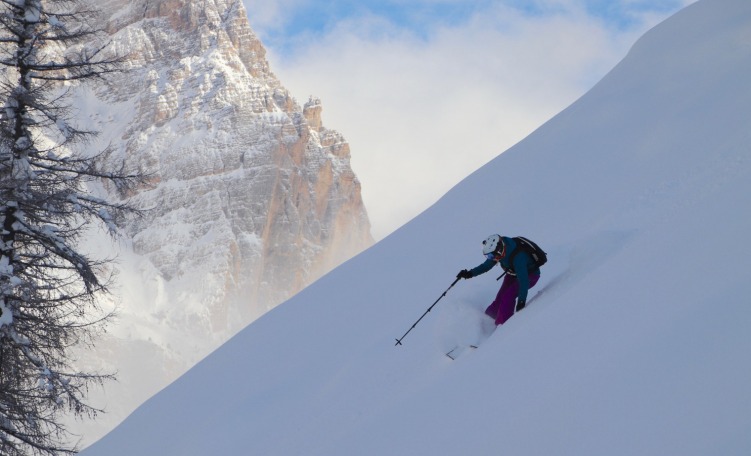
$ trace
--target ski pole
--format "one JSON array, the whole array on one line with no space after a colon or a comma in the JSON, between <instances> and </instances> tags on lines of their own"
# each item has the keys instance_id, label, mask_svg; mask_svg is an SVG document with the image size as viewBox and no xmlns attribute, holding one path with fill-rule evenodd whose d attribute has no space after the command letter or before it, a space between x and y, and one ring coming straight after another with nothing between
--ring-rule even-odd
<instances>
[{"instance_id":1,"label":"ski pole","mask_svg":"<svg viewBox=\"0 0 751 456\"><path fill-rule=\"evenodd\" d=\"M507 271L504 271L496 280L498 281L499 280L506 275Z\"/></svg>"},{"instance_id":2,"label":"ski pole","mask_svg":"<svg viewBox=\"0 0 751 456\"><path fill-rule=\"evenodd\" d=\"M456 279L443 293L425 312L410 328L401 338L397 339L395 346L402 345L401 341L405 338L408 333L423 319L442 298L446 296L447 292L462 278L458 277Z\"/></svg>"}]
</instances>

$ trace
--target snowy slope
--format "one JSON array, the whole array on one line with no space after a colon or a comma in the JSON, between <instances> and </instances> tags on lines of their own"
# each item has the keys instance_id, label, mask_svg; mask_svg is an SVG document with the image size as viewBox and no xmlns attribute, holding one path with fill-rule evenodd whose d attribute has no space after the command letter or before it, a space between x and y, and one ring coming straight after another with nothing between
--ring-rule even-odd
<instances>
[{"instance_id":1,"label":"snowy slope","mask_svg":"<svg viewBox=\"0 0 751 456\"><path fill-rule=\"evenodd\" d=\"M117 429L82 454L86 456L151 455L561 455L751 455L751 299L751 248L746 240L751 227L751 3L746 0L702 0L650 31L600 84L529 137L463 181L426 212L372 248L348 262L257 321L139 409ZM457 270L481 263L480 240L497 231L507 235L527 235L547 249L550 260L526 310L495 331L482 311L495 294L497 271L457 284L397 348L393 343L451 283ZM480 348L452 361L442 354L456 342L479 342Z\"/></svg>"}]
</instances>

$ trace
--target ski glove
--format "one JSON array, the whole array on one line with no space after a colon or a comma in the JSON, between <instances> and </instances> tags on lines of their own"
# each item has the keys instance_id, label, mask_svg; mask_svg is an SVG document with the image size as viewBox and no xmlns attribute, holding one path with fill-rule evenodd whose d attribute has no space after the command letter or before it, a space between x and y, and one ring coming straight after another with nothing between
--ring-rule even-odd
<instances>
[{"instance_id":1,"label":"ski glove","mask_svg":"<svg viewBox=\"0 0 751 456\"><path fill-rule=\"evenodd\" d=\"M473 277L471 272L466 269L463 269L458 273L456 277L459 278L468 279Z\"/></svg>"},{"instance_id":2,"label":"ski glove","mask_svg":"<svg viewBox=\"0 0 751 456\"><path fill-rule=\"evenodd\" d=\"M523 300L517 300L515 311L518 312L524 308L526 304L527 303Z\"/></svg>"}]
</instances>

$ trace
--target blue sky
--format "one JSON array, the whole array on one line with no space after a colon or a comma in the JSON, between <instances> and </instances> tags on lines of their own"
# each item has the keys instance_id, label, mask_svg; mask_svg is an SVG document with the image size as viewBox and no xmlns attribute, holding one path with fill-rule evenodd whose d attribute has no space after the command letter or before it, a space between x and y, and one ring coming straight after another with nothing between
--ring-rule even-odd
<instances>
[{"instance_id":1,"label":"blue sky","mask_svg":"<svg viewBox=\"0 0 751 456\"><path fill-rule=\"evenodd\" d=\"M640 26L645 14L662 15L672 13L689 2L682 0L590 0L568 1L533 0L391 0L371 1L334 0L328 1L315 0L277 1L275 7L263 6L269 0L244 0L250 16L255 9L277 10L275 20L269 22L261 21L259 31L266 44L275 46L278 50L291 51L299 39L323 35L335 28L341 22L366 17L377 17L400 29L408 30L417 36L427 37L439 26L455 26L468 20L473 15L498 5L504 5L530 16L546 16L564 13L573 7L584 9L588 14L615 29L622 30Z\"/></svg>"},{"instance_id":2,"label":"blue sky","mask_svg":"<svg viewBox=\"0 0 751 456\"><path fill-rule=\"evenodd\" d=\"M353 169L360 179L375 238L380 239L421 212L467 175L519 141L582 95L619 62L642 33L695 0L385 0L381 1L311 0L244 0L251 26L264 44L271 67L286 88L303 104L311 95L322 99L324 127L340 131L351 145Z\"/></svg>"}]
</instances>

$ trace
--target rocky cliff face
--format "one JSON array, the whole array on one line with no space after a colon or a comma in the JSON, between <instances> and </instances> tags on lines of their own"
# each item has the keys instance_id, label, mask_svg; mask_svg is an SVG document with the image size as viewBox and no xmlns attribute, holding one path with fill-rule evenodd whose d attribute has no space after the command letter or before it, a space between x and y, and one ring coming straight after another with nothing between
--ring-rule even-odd
<instances>
[{"instance_id":1,"label":"rocky cliff face","mask_svg":"<svg viewBox=\"0 0 751 456\"><path fill-rule=\"evenodd\" d=\"M128 237L121 266L120 323L113 328L114 339L104 344L114 358L118 349L137 359L142 351L150 352L148 365L160 365L159 382L168 381L248 322L264 313L343 260L372 244L369 223L360 195L360 185L349 164L350 150L343 136L322 126L320 101L313 97L301 107L269 69L263 46L251 30L241 0L103 0L99 2L115 50L127 57L127 72L117 75L91 92L80 92L80 110L102 133L94 147L111 144L130 168L148 174L147 184L128 195L111 193L145 211L123 223ZM118 367L122 383L137 374ZM145 347L134 349L133 340Z\"/></svg>"},{"instance_id":2,"label":"rocky cliff face","mask_svg":"<svg viewBox=\"0 0 751 456\"><path fill-rule=\"evenodd\" d=\"M361 200L359 182L349 166L349 146L339 133L322 127L320 101L311 98L302 108L270 71L263 47L250 28L240 0L111 0L104 3L114 47L129 56L127 73L116 77L111 85L98 91L98 99L133 115L103 126L113 144L121 150L129 166L148 174L150 184L129 197L138 207L147 210L144 217L129 220L126 227L136 252L148 258L163 279L185 293L202 295L201 290L213 289L200 306L204 312L208 303L213 330L221 330L230 324L228 319L235 309L247 317L269 309L333 266L370 244L368 219ZM226 306L229 298L245 301L236 309Z\"/></svg>"}]
</instances>

